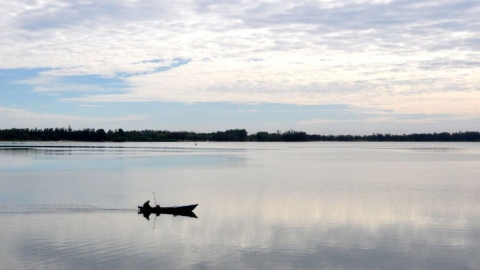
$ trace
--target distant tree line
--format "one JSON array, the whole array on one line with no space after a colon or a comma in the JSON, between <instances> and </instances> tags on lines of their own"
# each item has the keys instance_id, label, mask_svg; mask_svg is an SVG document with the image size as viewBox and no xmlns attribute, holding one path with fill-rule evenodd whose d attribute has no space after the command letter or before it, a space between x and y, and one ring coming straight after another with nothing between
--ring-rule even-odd
<instances>
[{"instance_id":1,"label":"distant tree line","mask_svg":"<svg viewBox=\"0 0 480 270\"><path fill-rule=\"evenodd\" d=\"M465 141L476 142L480 141L480 132L462 132L450 133L446 132L438 133L421 133L397 135L376 133L371 135L323 135L311 134L301 131L290 130L282 133L278 131L275 133L263 132L259 132L249 135L245 129L238 129L205 133L198 133L190 131L145 130L124 131L123 129L118 129L105 131L104 129L90 129L72 130L69 126L68 128L20 129L8 129L0 130L0 141L70 141L115 142L150 142L173 141L284 141L288 142L311 141L396 141L400 142L427 141Z\"/></svg>"},{"instance_id":2,"label":"distant tree line","mask_svg":"<svg viewBox=\"0 0 480 270\"><path fill-rule=\"evenodd\" d=\"M256 137L251 140L264 141L391 141L406 142L439 141L459 141L480 142L480 132L460 132L450 133L446 132L438 133L420 133L397 135L376 133L371 135L326 135L308 134L305 132L292 130L282 133L276 132L278 133L259 132L254 135L249 135Z\"/></svg>"},{"instance_id":3,"label":"distant tree line","mask_svg":"<svg viewBox=\"0 0 480 270\"><path fill-rule=\"evenodd\" d=\"M150 142L173 141L247 141L247 131L244 129L239 129L206 133L200 133L181 131L175 132L164 130L159 130L125 131L122 129L118 129L105 131L104 129L89 129L73 130L69 128L19 129L8 129L0 130L0 141L82 141L101 142L105 141L120 142Z\"/></svg>"}]
</instances>

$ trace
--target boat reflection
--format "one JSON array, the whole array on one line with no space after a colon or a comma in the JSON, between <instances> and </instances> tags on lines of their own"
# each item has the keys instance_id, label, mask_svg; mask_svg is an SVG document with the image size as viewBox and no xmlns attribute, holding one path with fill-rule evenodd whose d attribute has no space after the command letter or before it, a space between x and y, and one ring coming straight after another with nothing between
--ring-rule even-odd
<instances>
[{"instance_id":1,"label":"boat reflection","mask_svg":"<svg viewBox=\"0 0 480 270\"><path fill-rule=\"evenodd\" d=\"M142 214L145 219L150 220L150 215L158 216L162 215L166 215L181 216L193 218L199 218L191 211L181 212L173 214L174 213L156 213L150 212L138 211L138 214Z\"/></svg>"}]
</instances>

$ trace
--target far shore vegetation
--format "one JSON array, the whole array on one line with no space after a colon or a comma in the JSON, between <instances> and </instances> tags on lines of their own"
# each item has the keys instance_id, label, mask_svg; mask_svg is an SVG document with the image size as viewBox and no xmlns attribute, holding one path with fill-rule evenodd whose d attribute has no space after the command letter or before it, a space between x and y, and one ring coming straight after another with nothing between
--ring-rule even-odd
<instances>
[{"instance_id":1,"label":"far shore vegetation","mask_svg":"<svg viewBox=\"0 0 480 270\"><path fill-rule=\"evenodd\" d=\"M104 129L88 129L74 130L69 127L68 128L20 129L13 128L0 130L0 141L77 141L100 142L153 142L176 141L283 141L287 142L314 141L389 141L408 142L433 141L480 142L480 132L471 131L450 133L449 132L433 133L420 133L396 135L397 134L381 134L377 133L370 135L329 135L307 134L307 132L291 130L284 132L278 131L274 133L264 132L258 132L250 135L245 129L236 129L206 133L199 133L191 131L144 130L139 130L126 131L119 129L105 131Z\"/></svg>"}]
</instances>

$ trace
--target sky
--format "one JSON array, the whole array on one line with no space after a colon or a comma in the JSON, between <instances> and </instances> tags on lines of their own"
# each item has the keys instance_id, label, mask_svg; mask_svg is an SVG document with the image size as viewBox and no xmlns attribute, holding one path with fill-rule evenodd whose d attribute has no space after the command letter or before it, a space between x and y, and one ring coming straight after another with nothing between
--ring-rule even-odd
<instances>
[{"instance_id":1,"label":"sky","mask_svg":"<svg viewBox=\"0 0 480 270\"><path fill-rule=\"evenodd\" d=\"M299 130L317 134L351 134L479 131L480 124L480 0L270 0L266 1L188 0L164 1L140 0L104 1L82 0L1 0L0 5L0 129L62 127L137 130L145 129L206 132L229 129L244 128L249 132Z\"/></svg>"}]
</instances>

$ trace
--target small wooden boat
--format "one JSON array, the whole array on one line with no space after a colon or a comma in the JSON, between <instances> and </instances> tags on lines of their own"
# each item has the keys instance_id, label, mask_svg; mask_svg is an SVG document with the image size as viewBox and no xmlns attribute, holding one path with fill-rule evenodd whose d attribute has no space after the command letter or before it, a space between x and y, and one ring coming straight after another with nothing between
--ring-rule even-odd
<instances>
[{"instance_id":1,"label":"small wooden boat","mask_svg":"<svg viewBox=\"0 0 480 270\"><path fill-rule=\"evenodd\" d=\"M191 212L198 206L198 204L194 204L194 205L181 206L175 207L158 207L146 208L142 206L138 206L139 212L140 213L152 213L159 214L163 213L170 214L177 214Z\"/></svg>"}]
</instances>

